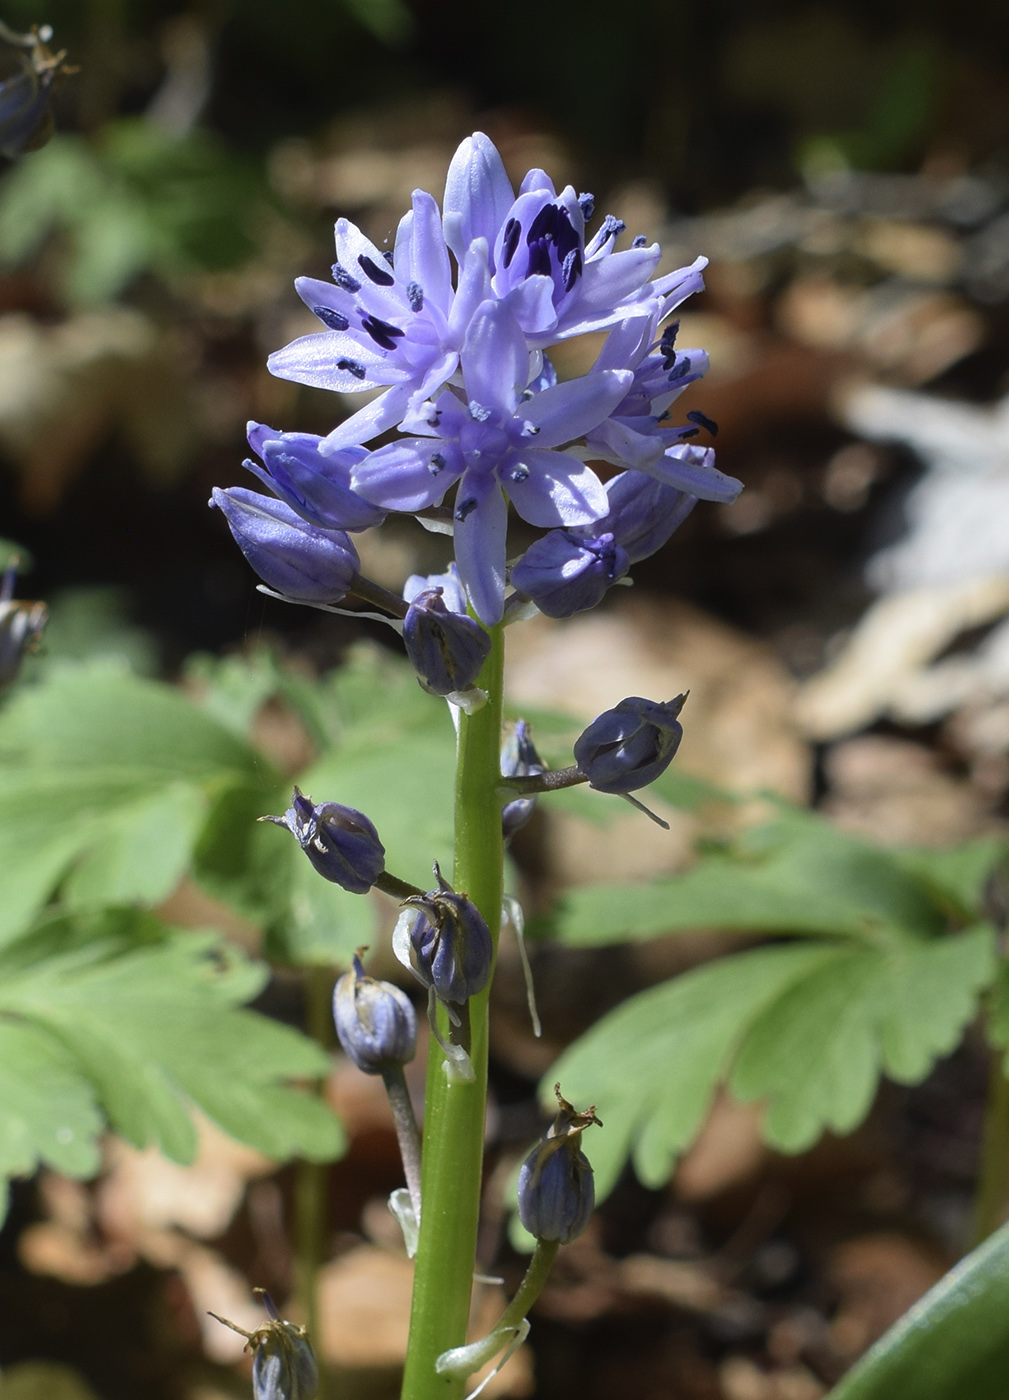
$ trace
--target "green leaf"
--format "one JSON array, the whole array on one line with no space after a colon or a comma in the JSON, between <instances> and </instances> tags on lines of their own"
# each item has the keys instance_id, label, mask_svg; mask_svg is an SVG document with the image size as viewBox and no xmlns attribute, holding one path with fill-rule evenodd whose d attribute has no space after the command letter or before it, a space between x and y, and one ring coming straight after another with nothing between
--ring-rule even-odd
<instances>
[{"instance_id":1,"label":"green leaf","mask_svg":"<svg viewBox=\"0 0 1009 1400\"><path fill-rule=\"evenodd\" d=\"M132 915L140 943L123 951L123 919L111 921L112 942L76 942L74 920L48 926L0 957L0 1168L9 1174L30 1171L38 1157L76 1175L89 1175L97 1166L95 1138L102 1126L98 1103L113 1128L138 1147L153 1143L178 1162L191 1161L197 1143L189 1109L193 1103L232 1135L279 1160L298 1154L325 1161L339 1154L343 1143L336 1120L318 1098L286 1087L286 1080L319 1078L328 1068L328 1056L306 1036L241 1007L262 988L268 970L210 936L166 933L151 942L153 919ZM98 919L89 928L92 941L102 926ZM66 949L57 949L61 931Z\"/></svg>"},{"instance_id":2,"label":"green leaf","mask_svg":"<svg viewBox=\"0 0 1009 1400\"><path fill-rule=\"evenodd\" d=\"M946 1400L1005 1400L1009 1370L1009 1224L961 1261L878 1341L830 1393L829 1400Z\"/></svg>"},{"instance_id":3,"label":"green leaf","mask_svg":"<svg viewBox=\"0 0 1009 1400\"><path fill-rule=\"evenodd\" d=\"M5 897L0 909L0 944L18 935L66 877L64 901L75 906L133 901L156 903L165 898L185 872L208 815L231 790L241 789L258 816L279 779L254 749L206 715L176 689L131 675L120 667L101 663L55 669L40 684L24 688L0 716L0 869L5 869ZM226 836L240 846L248 836L236 827Z\"/></svg>"},{"instance_id":4,"label":"green leaf","mask_svg":"<svg viewBox=\"0 0 1009 1400\"><path fill-rule=\"evenodd\" d=\"M544 1079L544 1090L559 1078L568 1099L596 1103L607 1130L592 1140L600 1197L610 1189L629 1154L643 1183L657 1188L667 1181L675 1159L697 1136L718 1083L726 1080L737 1098L769 1101L762 1134L771 1146L790 1152L805 1150L827 1128L847 1133L867 1114L882 1072L906 1084L925 1077L937 1056L951 1051L975 1010L978 993L995 975L994 939L983 925L965 934L882 949L843 943L778 944L724 958L628 999L571 1047Z\"/></svg>"},{"instance_id":5,"label":"green leaf","mask_svg":"<svg viewBox=\"0 0 1009 1400\"><path fill-rule=\"evenodd\" d=\"M981 904L986 881L1001 860L1005 862L1009 846L1003 837L989 836L947 850L900 848L891 852L892 858L929 888L937 898L951 906L952 912L968 918L976 917Z\"/></svg>"},{"instance_id":6,"label":"green leaf","mask_svg":"<svg viewBox=\"0 0 1009 1400\"><path fill-rule=\"evenodd\" d=\"M940 934L945 927L944 911L921 879L902 868L897 859L809 814L788 810L778 821L748 834L735 855L706 857L684 875L643 884L598 885L579 888L566 895L556 916L555 933L564 943L591 946L676 931L703 928L839 936L875 942Z\"/></svg>"},{"instance_id":7,"label":"green leaf","mask_svg":"<svg viewBox=\"0 0 1009 1400\"><path fill-rule=\"evenodd\" d=\"M579 1105L595 1102L606 1128L585 1145L596 1172L597 1194L603 1198L611 1188L632 1149L636 1168L646 1184L664 1185L676 1155L688 1146L698 1132L718 1083L730 1066L732 1052L750 1022L785 989L836 955L827 947L800 945L759 949L716 961L634 996L603 1018L564 1054L543 1080L544 1100L558 1079L566 1098Z\"/></svg>"}]
</instances>

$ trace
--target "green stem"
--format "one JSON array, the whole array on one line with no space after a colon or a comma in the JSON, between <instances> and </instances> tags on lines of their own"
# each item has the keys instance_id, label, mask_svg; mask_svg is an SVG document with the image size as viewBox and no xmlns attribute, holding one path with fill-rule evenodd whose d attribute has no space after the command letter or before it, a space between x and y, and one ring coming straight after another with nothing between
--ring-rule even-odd
<instances>
[{"instance_id":1,"label":"green stem","mask_svg":"<svg viewBox=\"0 0 1009 1400\"><path fill-rule=\"evenodd\" d=\"M559 1242L538 1240L525 1276L515 1296L489 1334L473 1343L453 1350L439 1358L438 1369L440 1374L467 1377L480 1369L495 1356L521 1343L528 1330L528 1324L524 1325L527 1314L539 1296L546 1282L559 1248ZM509 1358L509 1350L499 1363L499 1368Z\"/></svg>"},{"instance_id":2,"label":"green stem","mask_svg":"<svg viewBox=\"0 0 1009 1400\"><path fill-rule=\"evenodd\" d=\"M481 1189L487 1070L488 989L469 1001L473 1082L450 1081L443 1072L444 1058L432 1041L429 1058L423 1139L422 1211L408 1349L402 1393L403 1400L459 1400L465 1379L435 1374L437 1356L465 1341L469 1317ZM460 715L456 784L454 888L474 900L496 939L500 927L503 877L503 845L501 829L500 759L503 670L503 633L500 627L492 631L492 652L476 684L488 693L487 704L471 715ZM443 1033L448 1034L448 1020L439 1008Z\"/></svg>"},{"instance_id":3,"label":"green stem","mask_svg":"<svg viewBox=\"0 0 1009 1400\"><path fill-rule=\"evenodd\" d=\"M994 1049L991 1054L987 1099L982 1134L980 1173L975 1194L972 1249L981 1243L1002 1223L1009 1186L1009 1085L1003 1065L1004 1050Z\"/></svg>"}]
</instances>

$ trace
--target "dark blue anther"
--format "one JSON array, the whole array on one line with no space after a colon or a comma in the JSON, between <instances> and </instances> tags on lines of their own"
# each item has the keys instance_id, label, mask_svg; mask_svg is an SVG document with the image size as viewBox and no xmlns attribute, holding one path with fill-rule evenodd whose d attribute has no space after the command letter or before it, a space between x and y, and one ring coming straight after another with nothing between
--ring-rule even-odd
<instances>
[{"instance_id":1,"label":"dark blue anther","mask_svg":"<svg viewBox=\"0 0 1009 1400\"><path fill-rule=\"evenodd\" d=\"M512 481L517 483L521 483L528 480L530 473L528 468L523 465L519 465L512 469L509 474Z\"/></svg>"},{"instance_id":2,"label":"dark blue anther","mask_svg":"<svg viewBox=\"0 0 1009 1400\"><path fill-rule=\"evenodd\" d=\"M667 377L669 382L674 382L686 376L691 371L691 359L685 355L682 359L674 364Z\"/></svg>"},{"instance_id":3,"label":"dark blue anther","mask_svg":"<svg viewBox=\"0 0 1009 1400\"><path fill-rule=\"evenodd\" d=\"M445 457L440 453L436 453L429 459L428 468L429 472L434 475L443 470L446 464Z\"/></svg>"},{"instance_id":4,"label":"dark blue anther","mask_svg":"<svg viewBox=\"0 0 1009 1400\"><path fill-rule=\"evenodd\" d=\"M589 193L583 193L578 196L578 202L584 219L587 221L593 216L595 205L595 200L593 195Z\"/></svg>"},{"instance_id":5,"label":"dark blue anther","mask_svg":"<svg viewBox=\"0 0 1009 1400\"><path fill-rule=\"evenodd\" d=\"M419 283L412 281L407 288L407 296L411 309L414 313L418 313L422 310L424 302L424 296L423 291Z\"/></svg>"},{"instance_id":6,"label":"dark blue anther","mask_svg":"<svg viewBox=\"0 0 1009 1400\"><path fill-rule=\"evenodd\" d=\"M570 291L582 273L582 256L580 248L573 248L565 257L561 268L562 279L565 291Z\"/></svg>"},{"instance_id":7,"label":"dark blue anther","mask_svg":"<svg viewBox=\"0 0 1009 1400\"><path fill-rule=\"evenodd\" d=\"M667 370L672 368L676 356L675 343L680 327L680 321L673 321L663 333L659 343L659 347L662 357L663 368Z\"/></svg>"},{"instance_id":8,"label":"dark blue anther","mask_svg":"<svg viewBox=\"0 0 1009 1400\"><path fill-rule=\"evenodd\" d=\"M646 247L648 243L648 238L644 235L638 235L633 238L631 246L635 249L640 249Z\"/></svg>"},{"instance_id":9,"label":"dark blue anther","mask_svg":"<svg viewBox=\"0 0 1009 1400\"><path fill-rule=\"evenodd\" d=\"M358 362L354 360L346 358L341 358L337 363L337 369L342 370L350 374L356 379L363 380L366 378L366 368Z\"/></svg>"},{"instance_id":10,"label":"dark blue anther","mask_svg":"<svg viewBox=\"0 0 1009 1400\"><path fill-rule=\"evenodd\" d=\"M389 350L395 349L395 340L404 336L404 331L372 315L362 317L362 327L367 333L382 349Z\"/></svg>"},{"instance_id":11,"label":"dark blue anther","mask_svg":"<svg viewBox=\"0 0 1009 1400\"><path fill-rule=\"evenodd\" d=\"M330 330L339 332L347 330L349 323L348 318L334 309L323 306L316 306L312 308L314 315L324 323Z\"/></svg>"},{"instance_id":12,"label":"dark blue anther","mask_svg":"<svg viewBox=\"0 0 1009 1400\"><path fill-rule=\"evenodd\" d=\"M471 400L468 405L468 410L472 419L478 422L485 422L491 417L491 410L477 402L476 400Z\"/></svg>"},{"instance_id":13,"label":"dark blue anther","mask_svg":"<svg viewBox=\"0 0 1009 1400\"><path fill-rule=\"evenodd\" d=\"M383 252L383 256L390 267L394 267L394 255L392 249L385 249Z\"/></svg>"},{"instance_id":14,"label":"dark blue anther","mask_svg":"<svg viewBox=\"0 0 1009 1400\"><path fill-rule=\"evenodd\" d=\"M692 427L692 428L681 431L679 435L680 440L683 441L697 437L700 430L696 427Z\"/></svg>"},{"instance_id":15,"label":"dark blue anther","mask_svg":"<svg viewBox=\"0 0 1009 1400\"><path fill-rule=\"evenodd\" d=\"M709 432L712 436L716 436L718 432L718 426L716 422L699 410L693 410L686 414L687 419Z\"/></svg>"},{"instance_id":16,"label":"dark blue anther","mask_svg":"<svg viewBox=\"0 0 1009 1400\"><path fill-rule=\"evenodd\" d=\"M505 228L503 246L503 264L505 268L509 267L513 259L519 243L521 232L521 226L518 220L510 217Z\"/></svg>"},{"instance_id":17,"label":"dark blue anther","mask_svg":"<svg viewBox=\"0 0 1009 1400\"><path fill-rule=\"evenodd\" d=\"M369 279L378 286L394 286L395 279L389 272L375 264L368 256L361 254L357 260L359 265Z\"/></svg>"},{"instance_id":18,"label":"dark blue anther","mask_svg":"<svg viewBox=\"0 0 1009 1400\"><path fill-rule=\"evenodd\" d=\"M468 498L459 504L455 511L455 519L460 522L464 522L467 517L478 505L478 500L475 498Z\"/></svg>"},{"instance_id":19,"label":"dark blue anther","mask_svg":"<svg viewBox=\"0 0 1009 1400\"><path fill-rule=\"evenodd\" d=\"M347 271L338 261L332 265L332 275L337 286L346 291L352 293L358 292L361 286L360 282Z\"/></svg>"}]
</instances>

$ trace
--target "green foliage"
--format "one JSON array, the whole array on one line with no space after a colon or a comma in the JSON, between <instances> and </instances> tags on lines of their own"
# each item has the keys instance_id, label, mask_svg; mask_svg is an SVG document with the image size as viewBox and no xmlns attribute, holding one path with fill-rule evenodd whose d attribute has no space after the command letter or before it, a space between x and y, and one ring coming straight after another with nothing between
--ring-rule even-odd
<instances>
[{"instance_id":1,"label":"green foliage","mask_svg":"<svg viewBox=\"0 0 1009 1400\"><path fill-rule=\"evenodd\" d=\"M324 1051L299 1033L241 1007L263 988L268 971L211 935L171 932L148 915L119 911L88 916L60 916L46 920L0 953L0 1175L24 1175L42 1161L72 1176L89 1176L99 1167L98 1136L108 1125L137 1147L155 1144L176 1161L191 1162L197 1144L189 1107L194 1104L230 1134L279 1160L296 1154L323 1161L338 1155L342 1147L338 1124L318 1098L286 1087L284 1081L321 1076L328 1065Z\"/></svg>"},{"instance_id":2,"label":"green foliage","mask_svg":"<svg viewBox=\"0 0 1009 1400\"><path fill-rule=\"evenodd\" d=\"M604 1018L563 1055L544 1080L544 1090L559 1078L572 1101L595 1101L607 1128L592 1143L600 1195L609 1190L628 1155L644 1183L658 1187L667 1180L676 1156L694 1140L720 1082L739 1099L766 1102L763 1135L771 1146L790 1153L806 1149L823 1131L850 1132L869 1111L881 1074L908 1085L924 1079L937 1057L952 1050L996 973L994 930L980 919L981 888L1000 846L987 840L931 860L932 853L886 852L832 828L812 814L785 809L777 821L747 834L735 851L708 856L684 876L644 886L591 886L570 894L557 916L557 932L569 944L598 944L686 929L713 928L791 935L790 941L728 956L631 998ZM993 1017L993 1035L1009 1046L1009 987Z\"/></svg>"},{"instance_id":3,"label":"green foliage","mask_svg":"<svg viewBox=\"0 0 1009 1400\"><path fill-rule=\"evenodd\" d=\"M73 135L58 135L30 161L19 163L5 176L0 203L0 260L11 266L23 262L54 232L68 237L68 255L62 263L62 290L70 302L93 303L112 298L141 272L152 271L164 276L231 267L247 259L255 249L249 221L266 194L258 179L206 131L192 131L175 138L152 122L129 118L110 123L95 146Z\"/></svg>"},{"instance_id":4,"label":"green foliage","mask_svg":"<svg viewBox=\"0 0 1009 1400\"><path fill-rule=\"evenodd\" d=\"M0 716L0 859L5 872L5 897L0 912L0 944L17 936L60 886L64 907L78 909L125 903L156 904L170 893L187 869L200 830L218 802L237 791L253 793L261 803L276 792L279 779L251 746L198 710L179 690L137 677L107 662L58 669L38 686L23 687Z\"/></svg>"},{"instance_id":5,"label":"green foliage","mask_svg":"<svg viewBox=\"0 0 1009 1400\"><path fill-rule=\"evenodd\" d=\"M830 1393L829 1400L912 1400L1003 1400L1009 1368L1009 1224L966 1257L881 1338Z\"/></svg>"}]
</instances>

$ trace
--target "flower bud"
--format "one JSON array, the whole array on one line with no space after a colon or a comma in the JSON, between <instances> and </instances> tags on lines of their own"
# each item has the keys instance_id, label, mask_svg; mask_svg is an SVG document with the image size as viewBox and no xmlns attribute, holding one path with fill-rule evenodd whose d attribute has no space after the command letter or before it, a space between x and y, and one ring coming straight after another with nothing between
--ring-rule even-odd
<instances>
[{"instance_id":1,"label":"flower bud","mask_svg":"<svg viewBox=\"0 0 1009 1400\"><path fill-rule=\"evenodd\" d=\"M209 1315L247 1338L245 1350L254 1352L252 1372L253 1400L314 1400L318 1393L319 1378L317 1360L304 1328L280 1318L272 1299L265 1290L256 1288L255 1292L261 1297L269 1315L269 1320L251 1332L213 1312Z\"/></svg>"},{"instance_id":2,"label":"flower bud","mask_svg":"<svg viewBox=\"0 0 1009 1400\"><path fill-rule=\"evenodd\" d=\"M511 581L516 589L533 600L542 613L555 618L564 618L597 605L611 585L628 571L630 563L627 553L611 531L599 529L601 522L594 526L552 530L533 543L511 570Z\"/></svg>"},{"instance_id":3,"label":"flower bud","mask_svg":"<svg viewBox=\"0 0 1009 1400\"><path fill-rule=\"evenodd\" d=\"M595 719L574 743L574 755L578 769L586 776L591 786L599 791L616 794L628 793L648 785L663 773L675 754L682 737L682 728L676 719L687 697L683 693L667 703L654 702L638 697L629 697Z\"/></svg>"},{"instance_id":4,"label":"flower bud","mask_svg":"<svg viewBox=\"0 0 1009 1400\"><path fill-rule=\"evenodd\" d=\"M539 775L546 771L546 766L540 758L530 738L526 721L519 718L501 750L501 773L503 777L522 777ZM534 795L518 796L505 804L502 810L502 826L504 838L509 838L530 820L538 799Z\"/></svg>"},{"instance_id":5,"label":"flower bud","mask_svg":"<svg viewBox=\"0 0 1009 1400\"><path fill-rule=\"evenodd\" d=\"M331 802L316 805L295 786L291 806L283 816L267 816L259 818L285 827L292 833L318 873L352 893L366 893L383 872L385 851L372 822L360 811Z\"/></svg>"},{"instance_id":6,"label":"flower bud","mask_svg":"<svg viewBox=\"0 0 1009 1400\"><path fill-rule=\"evenodd\" d=\"M251 447L263 459L262 467L248 459L242 464L263 482L269 490L311 525L328 530L359 531L382 523L388 512L366 501L350 488L351 468L368 455L364 447L351 447L327 456L317 451L321 438L314 434L278 432L262 424L249 422L248 439Z\"/></svg>"},{"instance_id":7,"label":"flower bud","mask_svg":"<svg viewBox=\"0 0 1009 1400\"><path fill-rule=\"evenodd\" d=\"M394 951L401 962L410 968L424 986L432 990L440 1001L460 1005L483 990L490 978L493 959L493 940L487 925L476 906L467 896L455 892L443 878L436 863L435 868L439 889L404 900L404 916L413 907L420 911L409 921L402 916L394 938Z\"/></svg>"},{"instance_id":8,"label":"flower bud","mask_svg":"<svg viewBox=\"0 0 1009 1400\"><path fill-rule=\"evenodd\" d=\"M583 1232L594 1207L594 1182L592 1169L580 1146L581 1133L592 1124L601 1125L592 1107L580 1114L561 1096L558 1084L555 1088L559 1106L558 1112L546 1135L527 1157L520 1170L517 1196L519 1217L524 1228L538 1240L567 1244Z\"/></svg>"},{"instance_id":9,"label":"flower bud","mask_svg":"<svg viewBox=\"0 0 1009 1400\"><path fill-rule=\"evenodd\" d=\"M337 980L333 1000L334 1023L341 1046L359 1069L368 1074L380 1074L392 1066L405 1064L412 1060L416 1050L417 1026L414 1008L405 994L392 984L365 975L358 953L353 958L353 968Z\"/></svg>"},{"instance_id":10,"label":"flower bud","mask_svg":"<svg viewBox=\"0 0 1009 1400\"><path fill-rule=\"evenodd\" d=\"M491 638L485 629L469 616L452 611L444 604L441 587L419 592L410 603L404 623L403 635L407 653L424 689L433 694L443 696L467 689L475 682L491 650Z\"/></svg>"},{"instance_id":11,"label":"flower bud","mask_svg":"<svg viewBox=\"0 0 1009 1400\"><path fill-rule=\"evenodd\" d=\"M242 488L213 489L211 504L222 510L234 537L247 561L269 587L292 601L306 603L335 603L344 597L359 566L358 555L347 534L341 530L321 529L310 524L283 502Z\"/></svg>"}]
</instances>

